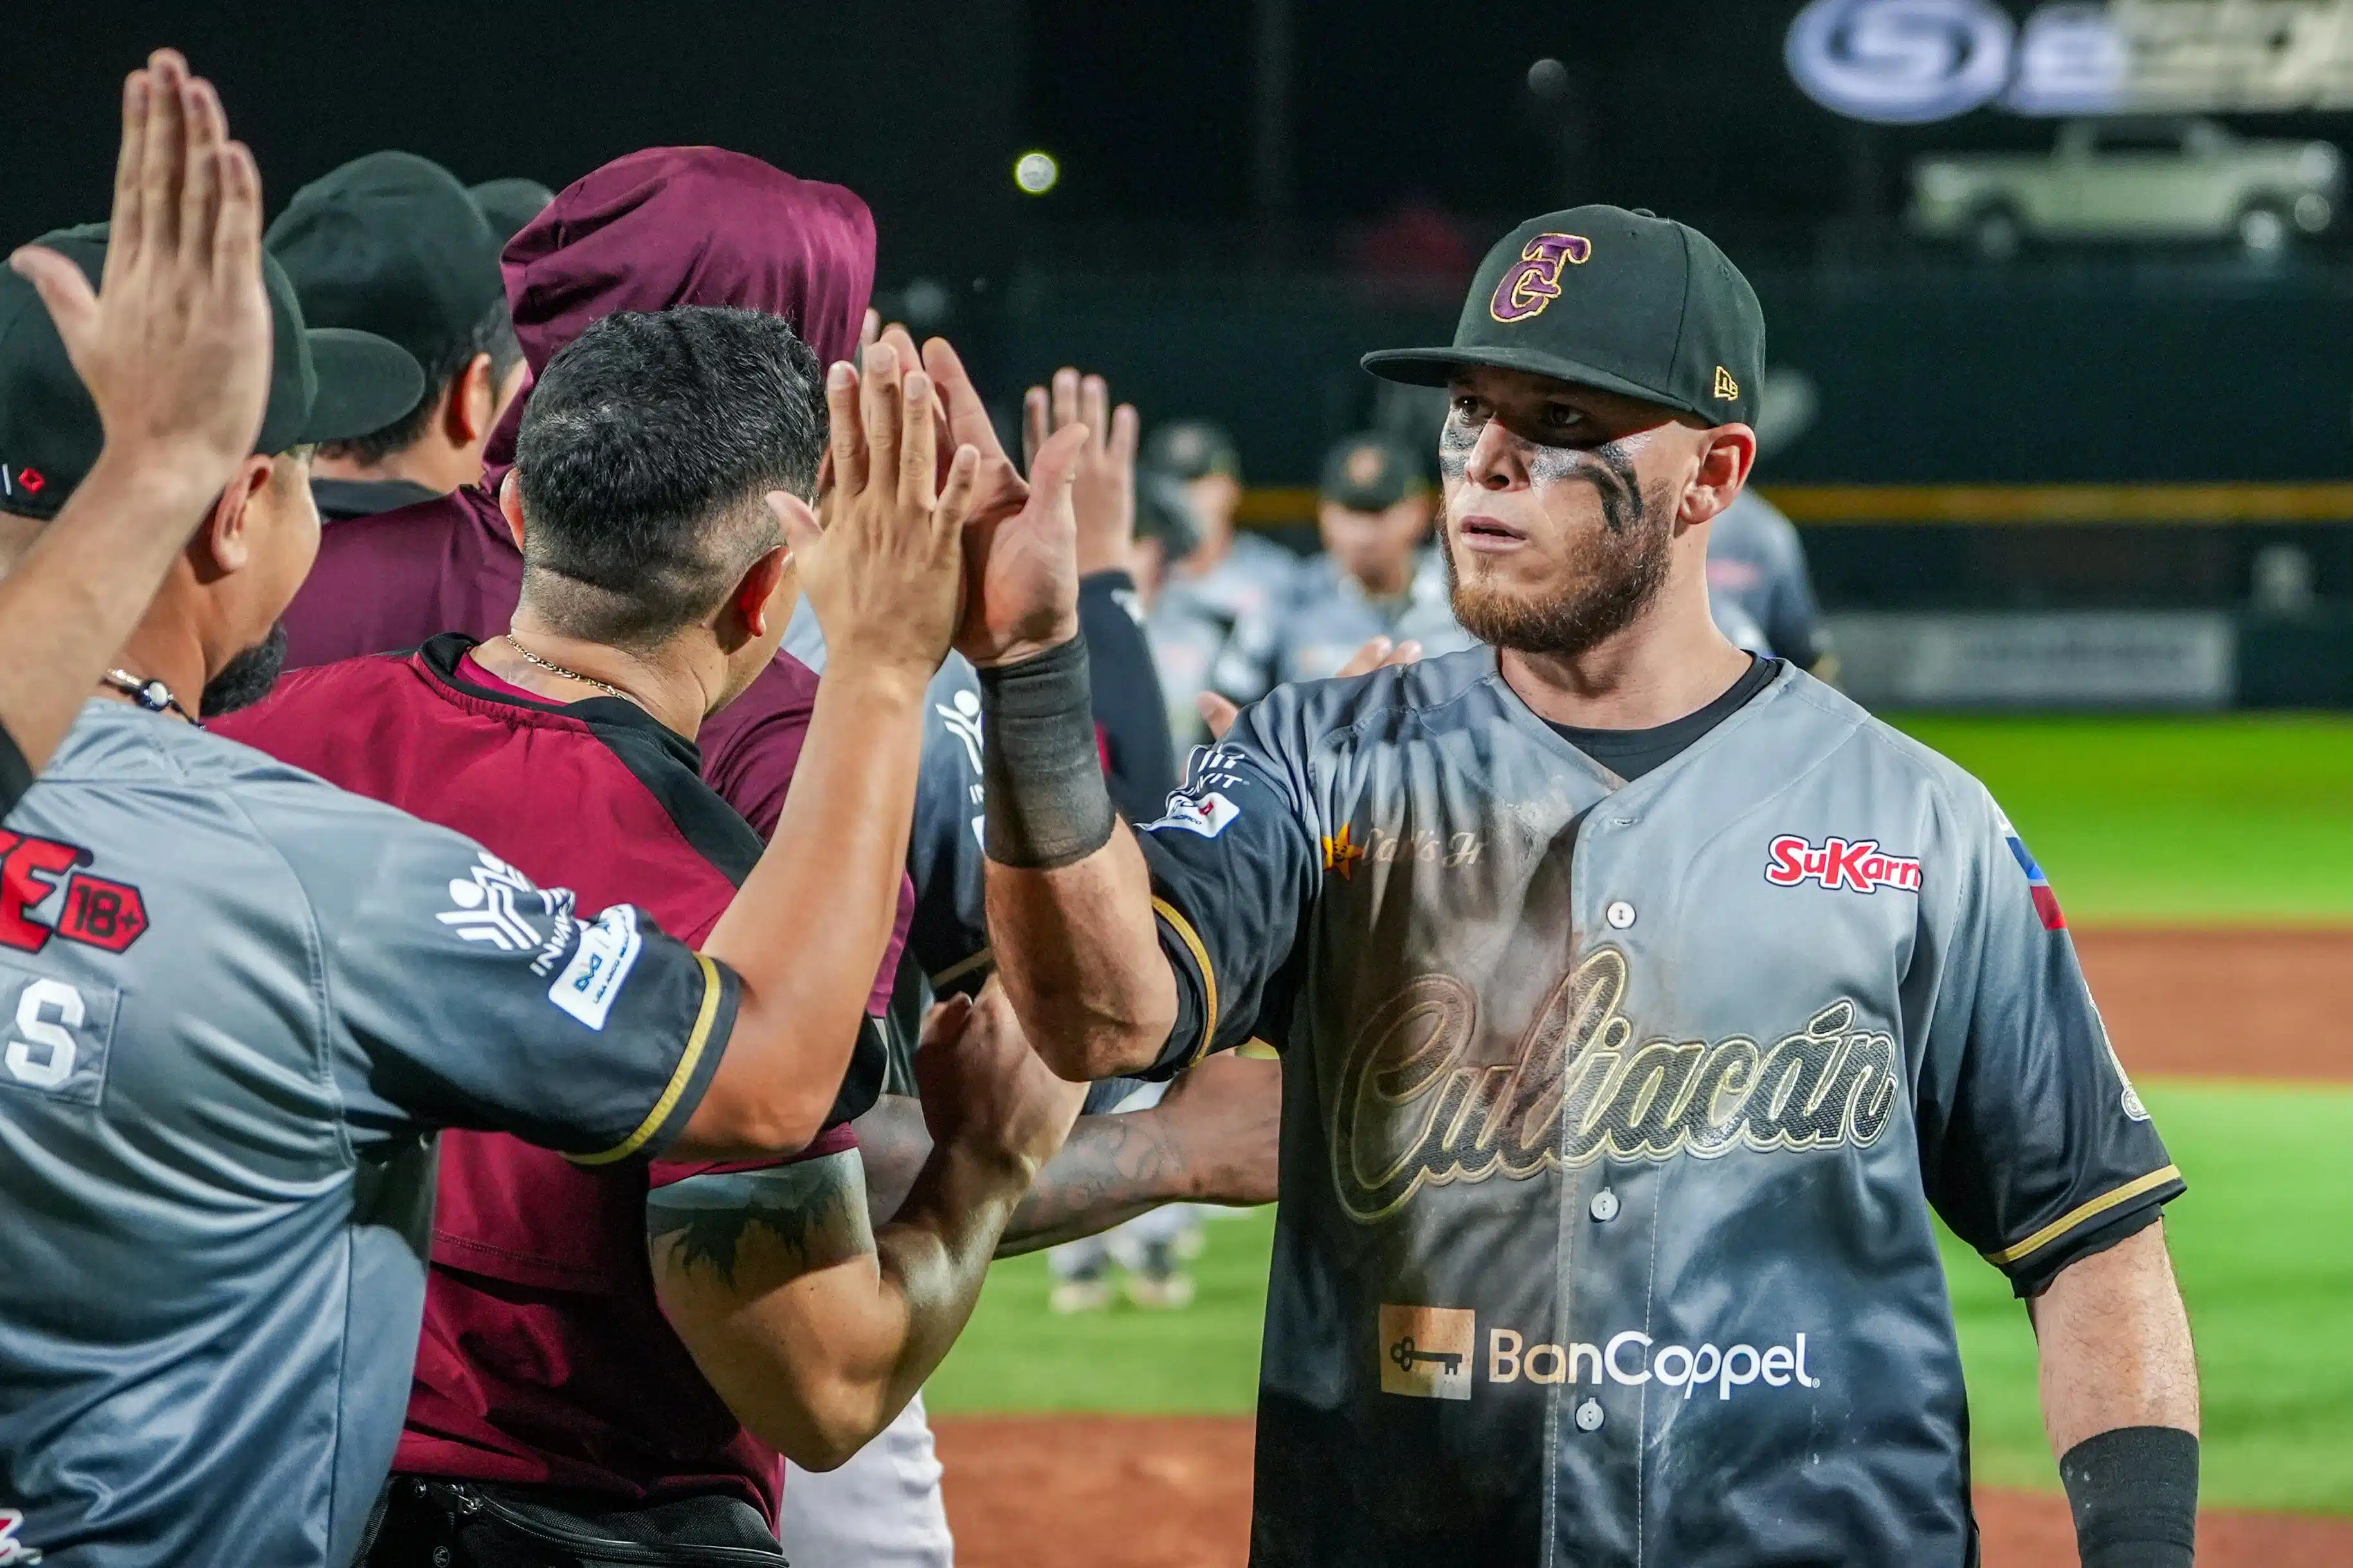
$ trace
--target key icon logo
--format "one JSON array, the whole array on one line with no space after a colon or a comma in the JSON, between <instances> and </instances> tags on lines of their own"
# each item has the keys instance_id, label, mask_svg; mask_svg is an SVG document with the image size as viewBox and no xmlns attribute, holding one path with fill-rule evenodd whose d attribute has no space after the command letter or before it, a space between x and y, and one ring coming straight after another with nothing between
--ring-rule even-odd
<instances>
[{"instance_id":1,"label":"key icon logo","mask_svg":"<svg viewBox=\"0 0 2353 1568\"><path fill-rule=\"evenodd\" d=\"M1472 1395L1472 1369L1476 1340L1476 1316L1472 1310L1386 1304L1379 1308L1378 1337L1381 1388L1386 1393L1411 1397L1468 1400Z\"/></svg>"}]
</instances>

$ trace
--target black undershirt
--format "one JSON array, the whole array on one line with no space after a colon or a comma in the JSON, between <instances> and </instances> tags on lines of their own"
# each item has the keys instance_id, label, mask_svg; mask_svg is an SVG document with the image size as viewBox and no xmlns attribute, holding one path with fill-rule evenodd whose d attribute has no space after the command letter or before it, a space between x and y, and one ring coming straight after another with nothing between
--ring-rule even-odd
<instances>
[{"instance_id":1,"label":"black undershirt","mask_svg":"<svg viewBox=\"0 0 2353 1568\"><path fill-rule=\"evenodd\" d=\"M27 761L13 737L5 728L0 728L0 816L5 816L31 786L34 775Z\"/></svg>"},{"instance_id":2,"label":"black undershirt","mask_svg":"<svg viewBox=\"0 0 2353 1568\"><path fill-rule=\"evenodd\" d=\"M1778 676L1784 661L1753 655L1751 668L1723 694L1701 709L1683 717L1652 728L1635 730L1582 728L1546 721L1550 727L1580 752L1630 783L1674 758L1745 705Z\"/></svg>"}]
</instances>

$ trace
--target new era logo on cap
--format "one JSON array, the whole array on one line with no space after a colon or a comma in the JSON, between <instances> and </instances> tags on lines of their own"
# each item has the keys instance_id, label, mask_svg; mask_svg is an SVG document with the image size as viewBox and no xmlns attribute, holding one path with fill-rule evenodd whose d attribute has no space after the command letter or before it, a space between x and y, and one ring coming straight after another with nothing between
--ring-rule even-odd
<instances>
[{"instance_id":1,"label":"new era logo on cap","mask_svg":"<svg viewBox=\"0 0 2353 1568\"><path fill-rule=\"evenodd\" d=\"M1723 401L1737 401L1740 395L1739 384L1725 367L1717 365L1715 374L1714 397Z\"/></svg>"}]
</instances>

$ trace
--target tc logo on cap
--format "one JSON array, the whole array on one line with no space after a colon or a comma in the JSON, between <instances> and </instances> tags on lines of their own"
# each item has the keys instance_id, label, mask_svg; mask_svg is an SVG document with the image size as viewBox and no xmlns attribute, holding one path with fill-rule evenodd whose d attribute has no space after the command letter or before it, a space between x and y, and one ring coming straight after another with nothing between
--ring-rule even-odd
<instances>
[{"instance_id":1,"label":"tc logo on cap","mask_svg":"<svg viewBox=\"0 0 2353 1568\"><path fill-rule=\"evenodd\" d=\"M1490 314L1497 322L1509 323L1530 319L1541 313L1560 294L1559 277L1563 264L1582 265L1589 259L1593 249L1589 239L1580 236L1550 233L1535 236L1524 248L1520 261L1500 279L1490 304Z\"/></svg>"}]
</instances>

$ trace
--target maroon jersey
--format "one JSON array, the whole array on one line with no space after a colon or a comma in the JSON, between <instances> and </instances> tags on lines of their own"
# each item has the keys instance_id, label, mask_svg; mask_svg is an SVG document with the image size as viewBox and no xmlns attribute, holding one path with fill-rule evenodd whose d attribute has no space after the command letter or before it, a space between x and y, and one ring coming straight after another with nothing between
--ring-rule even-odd
<instances>
[{"instance_id":1,"label":"maroon jersey","mask_svg":"<svg viewBox=\"0 0 2353 1568\"><path fill-rule=\"evenodd\" d=\"M779 1456L746 1433L700 1373L658 1307L644 1246L644 1197L648 1189L720 1167L688 1163L585 1167L502 1134L444 1134L426 1312L397 1471L562 1488L636 1502L723 1490L777 1514ZM603 697L559 707L484 673L468 656L471 639L446 635L412 655L358 658L293 674L269 700L212 727L336 784L471 836L543 886L570 888L584 910L634 902L690 943L704 939L760 855L760 837L700 778L697 748L625 700ZM846 1121L872 1103L884 1070L881 1036L871 1026L858 1047L827 1131L802 1159L855 1147ZM880 1012L898 960L895 936L872 1005Z\"/></svg>"},{"instance_id":2,"label":"maroon jersey","mask_svg":"<svg viewBox=\"0 0 2353 1568\"><path fill-rule=\"evenodd\" d=\"M658 311L677 305L734 306L785 316L825 363L851 354L873 282L875 237L871 216L860 197L839 186L798 179L743 153L704 147L649 149L617 159L577 181L507 245L501 262L518 337L533 374L596 321L617 311ZM519 596L523 560L495 499L512 458L527 392L490 438L484 483L385 513L336 522L324 530L314 567L285 615L291 669L416 647L446 631L482 640L507 631ZM816 680L803 666L783 655L705 732L704 776L764 837L772 833L806 729ZM902 926L912 911L912 887L902 899Z\"/></svg>"}]
</instances>

